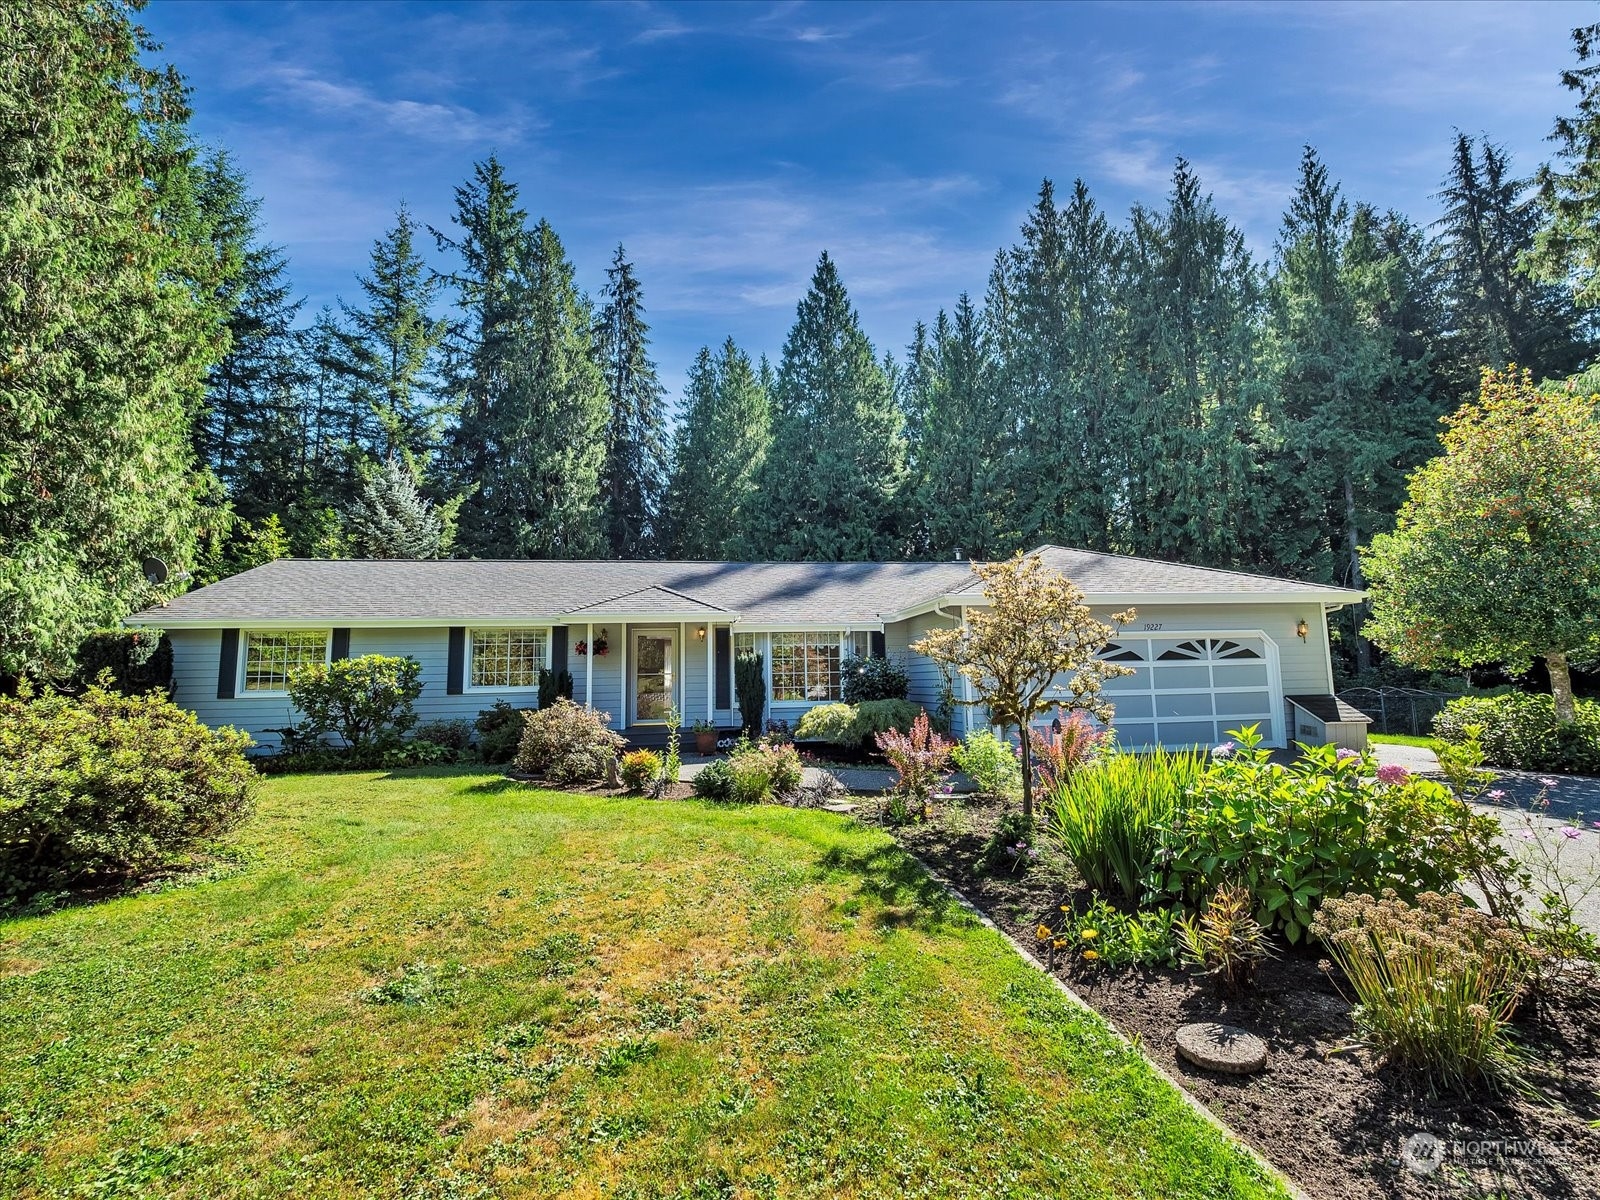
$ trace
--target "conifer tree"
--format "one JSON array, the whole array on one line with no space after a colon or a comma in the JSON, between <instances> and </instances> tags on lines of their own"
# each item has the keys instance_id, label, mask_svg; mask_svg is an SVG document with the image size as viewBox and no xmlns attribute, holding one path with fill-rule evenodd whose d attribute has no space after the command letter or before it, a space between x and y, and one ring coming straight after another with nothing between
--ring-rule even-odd
<instances>
[{"instance_id":1,"label":"conifer tree","mask_svg":"<svg viewBox=\"0 0 1600 1200\"><path fill-rule=\"evenodd\" d=\"M186 135L188 112L184 83L174 70L144 65L145 38L122 5L40 4L0 17L0 84L5 168L0 173L0 277L8 281L0 316L0 675L62 670L87 632L180 589L178 570L163 588L147 583L140 563L154 556L186 569L196 554L196 494L189 421L202 402L207 374L225 349L223 293L233 265L219 261L195 193L195 155Z\"/></svg>"},{"instance_id":2,"label":"conifer tree","mask_svg":"<svg viewBox=\"0 0 1600 1200\"><path fill-rule=\"evenodd\" d=\"M663 391L649 353L648 326L643 319L642 289L622 246L618 246L609 270L595 336L610 409L601 488L608 553L617 558L641 558L658 552L660 512L667 479L667 426Z\"/></svg>"},{"instance_id":3,"label":"conifer tree","mask_svg":"<svg viewBox=\"0 0 1600 1200\"><path fill-rule=\"evenodd\" d=\"M420 487L415 460L398 457L364 467L361 489L343 516L350 548L357 557L384 559L436 559L446 556L453 537L456 504L438 508L428 501Z\"/></svg>"},{"instance_id":4,"label":"conifer tree","mask_svg":"<svg viewBox=\"0 0 1600 1200\"><path fill-rule=\"evenodd\" d=\"M1134 209L1127 246L1122 343L1126 357L1118 380L1124 415L1110 474L1125 481L1119 535L1123 547L1133 553L1216 566L1256 565L1263 554L1261 542L1270 532L1271 508L1261 477L1262 448L1271 439L1262 416L1271 392L1260 342L1262 285L1240 234L1217 210L1190 166L1181 158L1175 166L1172 191L1165 211Z\"/></svg>"},{"instance_id":5,"label":"conifer tree","mask_svg":"<svg viewBox=\"0 0 1600 1200\"><path fill-rule=\"evenodd\" d=\"M771 417L765 363L757 369L730 336L715 357L703 346L688 373L665 508L667 552L680 559L715 560L734 556L749 507L756 498L756 478L767 455Z\"/></svg>"},{"instance_id":6,"label":"conifer tree","mask_svg":"<svg viewBox=\"0 0 1600 1200\"><path fill-rule=\"evenodd\" d=\"M1537 377L1566 377L1578 369L1588 352L1579 314L1567 288L1537 281L1520 269L1521 260L1532 250L1543 213L1527 182L1514 178L1505 150L1485 140L1480 144L1458 132L1449 173L1440 197L1447 207L1437 224L1449 285L1452 337L1448 352L1455 363L1454 392L1464 396L1476 388L1479 371L1485 367L1501 369L1513 363L1532 369Z\"/></svg>"},{"instance_id":7,"label":"conifer tree","mask_svg":"<svg viewBox=\"0 0 1600 1200\"><path fill-rule=\"evenodd\" d=\"M1013 523L1023 542L1058 541L1077 546L1105 549L1110 540L1115 472L1109 460L1119 440L1115 430L1115 373L1119 336L1116 323L1115 282L1120 240L1079 179L1066 209L1056 209L1052 182L1046 179L1022 231L1022 241L1009 256L1011 342L1001 377L1006 403L1018 419L1012 471L1016 493Z\"/></svg>"},{"instance_id":8,"label":"conifer tree","mask_svg":"<svg viewBox=\"0 0 1600 1200\"><path fill-rule=\"evenodd\" d=\"M1525 265L1539 279L1570 288L1579 307L1600 307L1600 23L1573 29L1572 37L1579 65L1562 73L1561 84L1576 95L1576 113L1558 118L1549 139L1558 144L1558 161L1542 166L1536 176L1539 200L1546 215Z\"/></svg>"},{"instance_id":9,"label":"conifer tree","mask_svg":"<svg viewBox=\"0 0 1600 1200\"><path fill-rule=\"evenodd\" d=\"M749 557L788 560L840 561L883 558L897 552L900 526L895 501L900 493L905 455L902 413L830 257L824 251L787 339L774 391L772 443L758 478L757 498L745 529L744 546Z\"/></svg>"},{"instance_id":10,"label":"conifer tree","mask_svg":"<svg viewBox=\"0 0 1600 1200\"><path fill-rule=\"evenodd\" d=\"M416 250L417 224L404 203L397 212L395 225L373 244L368 275L358 277L367 307L342 306L345 323L338 330L336 363L352 393L371 412L371 424L351 431L353 442L378 457L389 458L403 451L425 458L434 449L440 408L434 397L436 354L449 326L430 314L440 285Z\"/></svg>"},{"instance_id":11,"label":"conifer tree","mask_svg":"<svg viewBox=\"0 0 1600 1200\"><path fill-rule=\"evenodd\" d=\"M1000 541L994 499L1003 464L995 455L1004 418L993 383L993 367L982 318L964 292L958 299L953 320L941 309L930 336L920 323L908 354L908 421L910 453L906 507L914 514L915 530L909 549L914 556L936 559L998 557L1011 549Z\"/></svg>"}]
</instances>

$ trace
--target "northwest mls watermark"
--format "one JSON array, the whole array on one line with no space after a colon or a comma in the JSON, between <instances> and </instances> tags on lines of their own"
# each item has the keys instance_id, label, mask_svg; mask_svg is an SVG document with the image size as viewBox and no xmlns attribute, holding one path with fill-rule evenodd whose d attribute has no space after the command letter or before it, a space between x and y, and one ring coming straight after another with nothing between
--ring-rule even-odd
<instances>
[{"instance_id":1,"label":"northwest mls watermark","mask_svg":"<svg viewBox=\"0 0 1600 1200\"><path fill-rule=\"evenodd\" d=\"M1425 1131L1411 1134L1401 1145L1400 1160L1403 1166L1414 1174L1425 1176L1433 1174L1448 1162L1466 1166L1502 1163L1508 1160L1555 1160L1563 1157L1562 1147L1557 1143L1531 1138L1480 1138L1446 1139Z\"/></svg>"}]
</instances>

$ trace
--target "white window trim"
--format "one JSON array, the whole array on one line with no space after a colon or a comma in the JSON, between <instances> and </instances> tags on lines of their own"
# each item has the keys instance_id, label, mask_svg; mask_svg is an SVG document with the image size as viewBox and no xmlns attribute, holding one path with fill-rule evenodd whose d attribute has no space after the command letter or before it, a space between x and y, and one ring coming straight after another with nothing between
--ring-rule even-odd
<instances>
[{"instance_id":1,"label":"white window trim","mask_svg":"<svg viewBox=\"0 0 1600 1200\"><path fill-rule=\"evenodd\" d=\"M542 667L547 670L553 667L553 627L540 625L498 625L467 627L465 635L465 651L463 669L463 693L507 693L526 694L539 692L538 684L509 686L473 684L474 636L480 633L494 633L540 631L544 633L544 648Z\"/></svg>"},{"instance_id":2,"label":"white window trim","mask_svg":"<svg viewBox=\"0 0 1600 1200\"><path fill-rule=\"evenodd\" d=\"M247 689L246 685L250 636L268 636L297 633L301 634L324 633L324 666L332 663L333 632L331 628L240 628L239 633L239 642L235 692L235 699L276 698L287 698L289 694L287 687L279 690Z\"/></svg>"},{"instance_id":3,"label":"white window trim","mask_svg":"<svg viewBox=\"0 0 1600 1200\"><path fill-rule=\"evenodd\" d=\"M848 628L831 629L774 629L765 631L765 667L767 690L767 702L769 706L776 704L813 706L842 702L843 690L843 665L846 659L855 653L856 630ZM774 694L773 675L774 657L771 634L807 635L837 632L840 657L840 670L839 697L830 699L778 699Z\"/></svg>"}]
</instances>

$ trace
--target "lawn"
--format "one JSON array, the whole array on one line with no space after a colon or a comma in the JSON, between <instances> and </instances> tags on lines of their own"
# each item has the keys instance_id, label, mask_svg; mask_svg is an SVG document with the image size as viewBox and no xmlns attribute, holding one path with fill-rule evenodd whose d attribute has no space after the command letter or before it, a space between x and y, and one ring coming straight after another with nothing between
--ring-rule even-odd
<instances>
[{"instance_id":1,"label":"lawn","mask_svg":"<svg viewBox=\"0 0 1600 1200\"><path fill-rule=\"evenodd\" d=\"M1401 734L1391 734L1369 733L1368 738L1369 742L1380 744L1388 744L1410 746L1436 750L1439 745L1438 739L1431 736L1425 736Z\"/></svg>"},{"instance_id":2,"label":"lawn","mask_svg":"<svg viewBox=\"0 0 1600 1200\"><path fill-rule=\"evenodd\" d=\"M155 890L0 923L0 1188L5 1196L768 1196L1038 1196L1250 1197L1282 1194L1250 1157L1192 1111L1159 1075L936 888L882 833L818 811L605 799L535 791L483 773L436 771L271 779L263 785L259 812L213 869Z\"/></svg>"}]
</instances>

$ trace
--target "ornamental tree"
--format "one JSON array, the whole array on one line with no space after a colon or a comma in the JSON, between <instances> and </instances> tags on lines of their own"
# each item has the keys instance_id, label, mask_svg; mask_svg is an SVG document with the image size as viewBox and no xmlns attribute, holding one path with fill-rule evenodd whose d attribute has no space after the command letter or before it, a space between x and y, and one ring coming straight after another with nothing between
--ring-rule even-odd
<instances>
[{"instance_id":1,"label":"ornamental tree","mask_svg":"<svg viewBox=\"0 0 1600 1200\"><path fill-rule=\"evenodd\" d=\"M1373 587L1373 617L1364 632L1402 662L1422 667L1500 661L1513 670L1525 670L1540 656L1548 667L1558 722L1571 723L1576 717L1568 662L1600 655L1600 395L1581 395L1574 389L1544 393L1535 388L1530 372L1513 369L1483 372L1479 398L1445 419L1444 454L1415 471L1394 532L1376 537L1363 556Z\"/></svg>"},{"instance_id":2,"label":"ornamental tree","mask_svg":"<svg viewBox=\"0 0 1600 1200\"><path fill-rule=\"evenodd\" d=\"M982 583L986 606L970 609L963 627L936 629L910 647L971 682L976 697L961 703L987 706L995 723L1018 728L1022 757L1023 815L1031 822L1033 813L1031 722L1056 706L1089 713L1103 721L1110 721L1115 707L1101 695L1104 680L1133 672L1100 656L1119 628L1137 615L1133 609L1111 615L1108 623L1093 617L1080 589L1067 578L1045 566L1040 556L1018 554L1008 560L972 566ZM1063 685L1071 698L1058 695Z\"/></svg>"}]
</instances>

